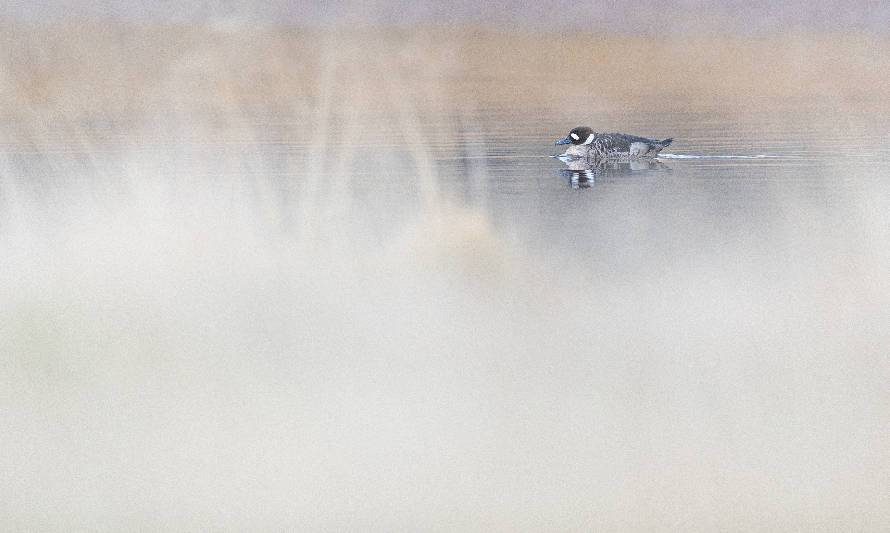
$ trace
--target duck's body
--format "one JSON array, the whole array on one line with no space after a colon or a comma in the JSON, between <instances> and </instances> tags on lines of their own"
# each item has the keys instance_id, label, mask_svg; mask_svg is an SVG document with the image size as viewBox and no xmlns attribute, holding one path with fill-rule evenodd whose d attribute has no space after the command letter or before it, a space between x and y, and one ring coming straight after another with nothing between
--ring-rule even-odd
<instances>
[{"instance_id":1,"label":"duck's body","mask_svg":"<svg viewBox=\"0 0 890 533\"><path fill-rule=\"evenodd\" d=\"M593 132L589 127L578 127L573 129L567 137L556 142L557 145L570 144L563 155L574 158L619 159L632 159L646 157L655 157L660 151L671 143L673 139L656 140L637 136L619 133L601 133Z\"/></svg>"}]
</instances>

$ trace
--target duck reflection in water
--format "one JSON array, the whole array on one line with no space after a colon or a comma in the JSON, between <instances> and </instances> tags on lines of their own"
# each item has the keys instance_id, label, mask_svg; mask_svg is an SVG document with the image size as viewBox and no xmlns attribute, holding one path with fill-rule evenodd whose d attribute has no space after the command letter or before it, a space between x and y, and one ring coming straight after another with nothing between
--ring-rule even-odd
<instances>
[{"instance_id":1,"label":"duck reflection in water","mask_svg":"<svg viewBox=\"0 0 890 533\"><path fill-rule=\"evenodd\" d=\"M599 160L587 158L575 159L558 158L566 163L566 168L558 169L558 174L567 181L572 189L591 188L599 177L629 175L636 172L655 171L669 171L670 167L663 162L656 159L633 159L621 161L606 159Z\"/></svg>"}]
</instances>

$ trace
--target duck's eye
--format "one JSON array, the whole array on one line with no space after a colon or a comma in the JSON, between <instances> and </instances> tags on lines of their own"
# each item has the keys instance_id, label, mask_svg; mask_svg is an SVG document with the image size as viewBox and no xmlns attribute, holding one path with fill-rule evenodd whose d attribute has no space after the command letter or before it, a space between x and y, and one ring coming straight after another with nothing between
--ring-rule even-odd
<instances>
[{"instance_id":1,"label":"duck's eye","mask_svg":"<svg viewBox=\"0 0 890 533\"><path fill-rule=\"evenodd\" d=\"M573 139L578 140L581 138L575 133L571 133L570 135Z\"/></svg>"}]
</instances>

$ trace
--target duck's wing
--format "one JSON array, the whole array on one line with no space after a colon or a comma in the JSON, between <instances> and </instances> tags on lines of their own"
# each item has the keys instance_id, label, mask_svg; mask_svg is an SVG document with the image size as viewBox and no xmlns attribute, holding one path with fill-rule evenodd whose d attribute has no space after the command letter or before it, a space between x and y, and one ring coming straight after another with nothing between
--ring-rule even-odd
<instances>
[{"instance_id":1,"label":"duck's wing","mask_svg":"<svg viewBox=\"0 0 890 533\"><path fill-rule=\"evenodd\" d=\"M621 146L621 151L625 151L629 150L630 145L634 143L644 143L650 145L659 144L659 141L652 139L626 134L616 133L606 134L614 139L613 141Z\"/></svg>"},{"instance_id":2,"label":"duck's wing","mask_svg":"<svg viewBox=\"0 0 890 533\"><path fill-rule=\"evenodd\" d=\"M649 140L639 137L617 133L597 133L593 140L591 149L601 155L607 155L615 153L629 153L631 144L637 142L646 142Z\"/></svg>"}]
</instances>

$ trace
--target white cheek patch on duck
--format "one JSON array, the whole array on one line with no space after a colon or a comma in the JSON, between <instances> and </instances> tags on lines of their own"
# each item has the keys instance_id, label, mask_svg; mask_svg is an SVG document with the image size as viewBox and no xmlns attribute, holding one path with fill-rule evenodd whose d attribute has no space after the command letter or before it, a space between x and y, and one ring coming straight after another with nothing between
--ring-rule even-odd
<instances>
[{"instance_id":1,"label":"white cheek patch on duck","mask_svg":"<svg viewBox=\"0 0 890 533\"><path fill-rule=\"evenodd\" d=\"M570 135L573 139L578 140L579 138L579 136L575 133L571 133Z\"/></svg>"},{"instance_id":2,"label":"white cheek patch on duck","mask_svg":"<svg viewBox=\"0 0 890 533\"><path fill-rule=\"evenodd\" d=\"M583 144L586 145L590 144L593 140L594 139L594 135L592 132Z\"/></svg>"}]
</instances>

